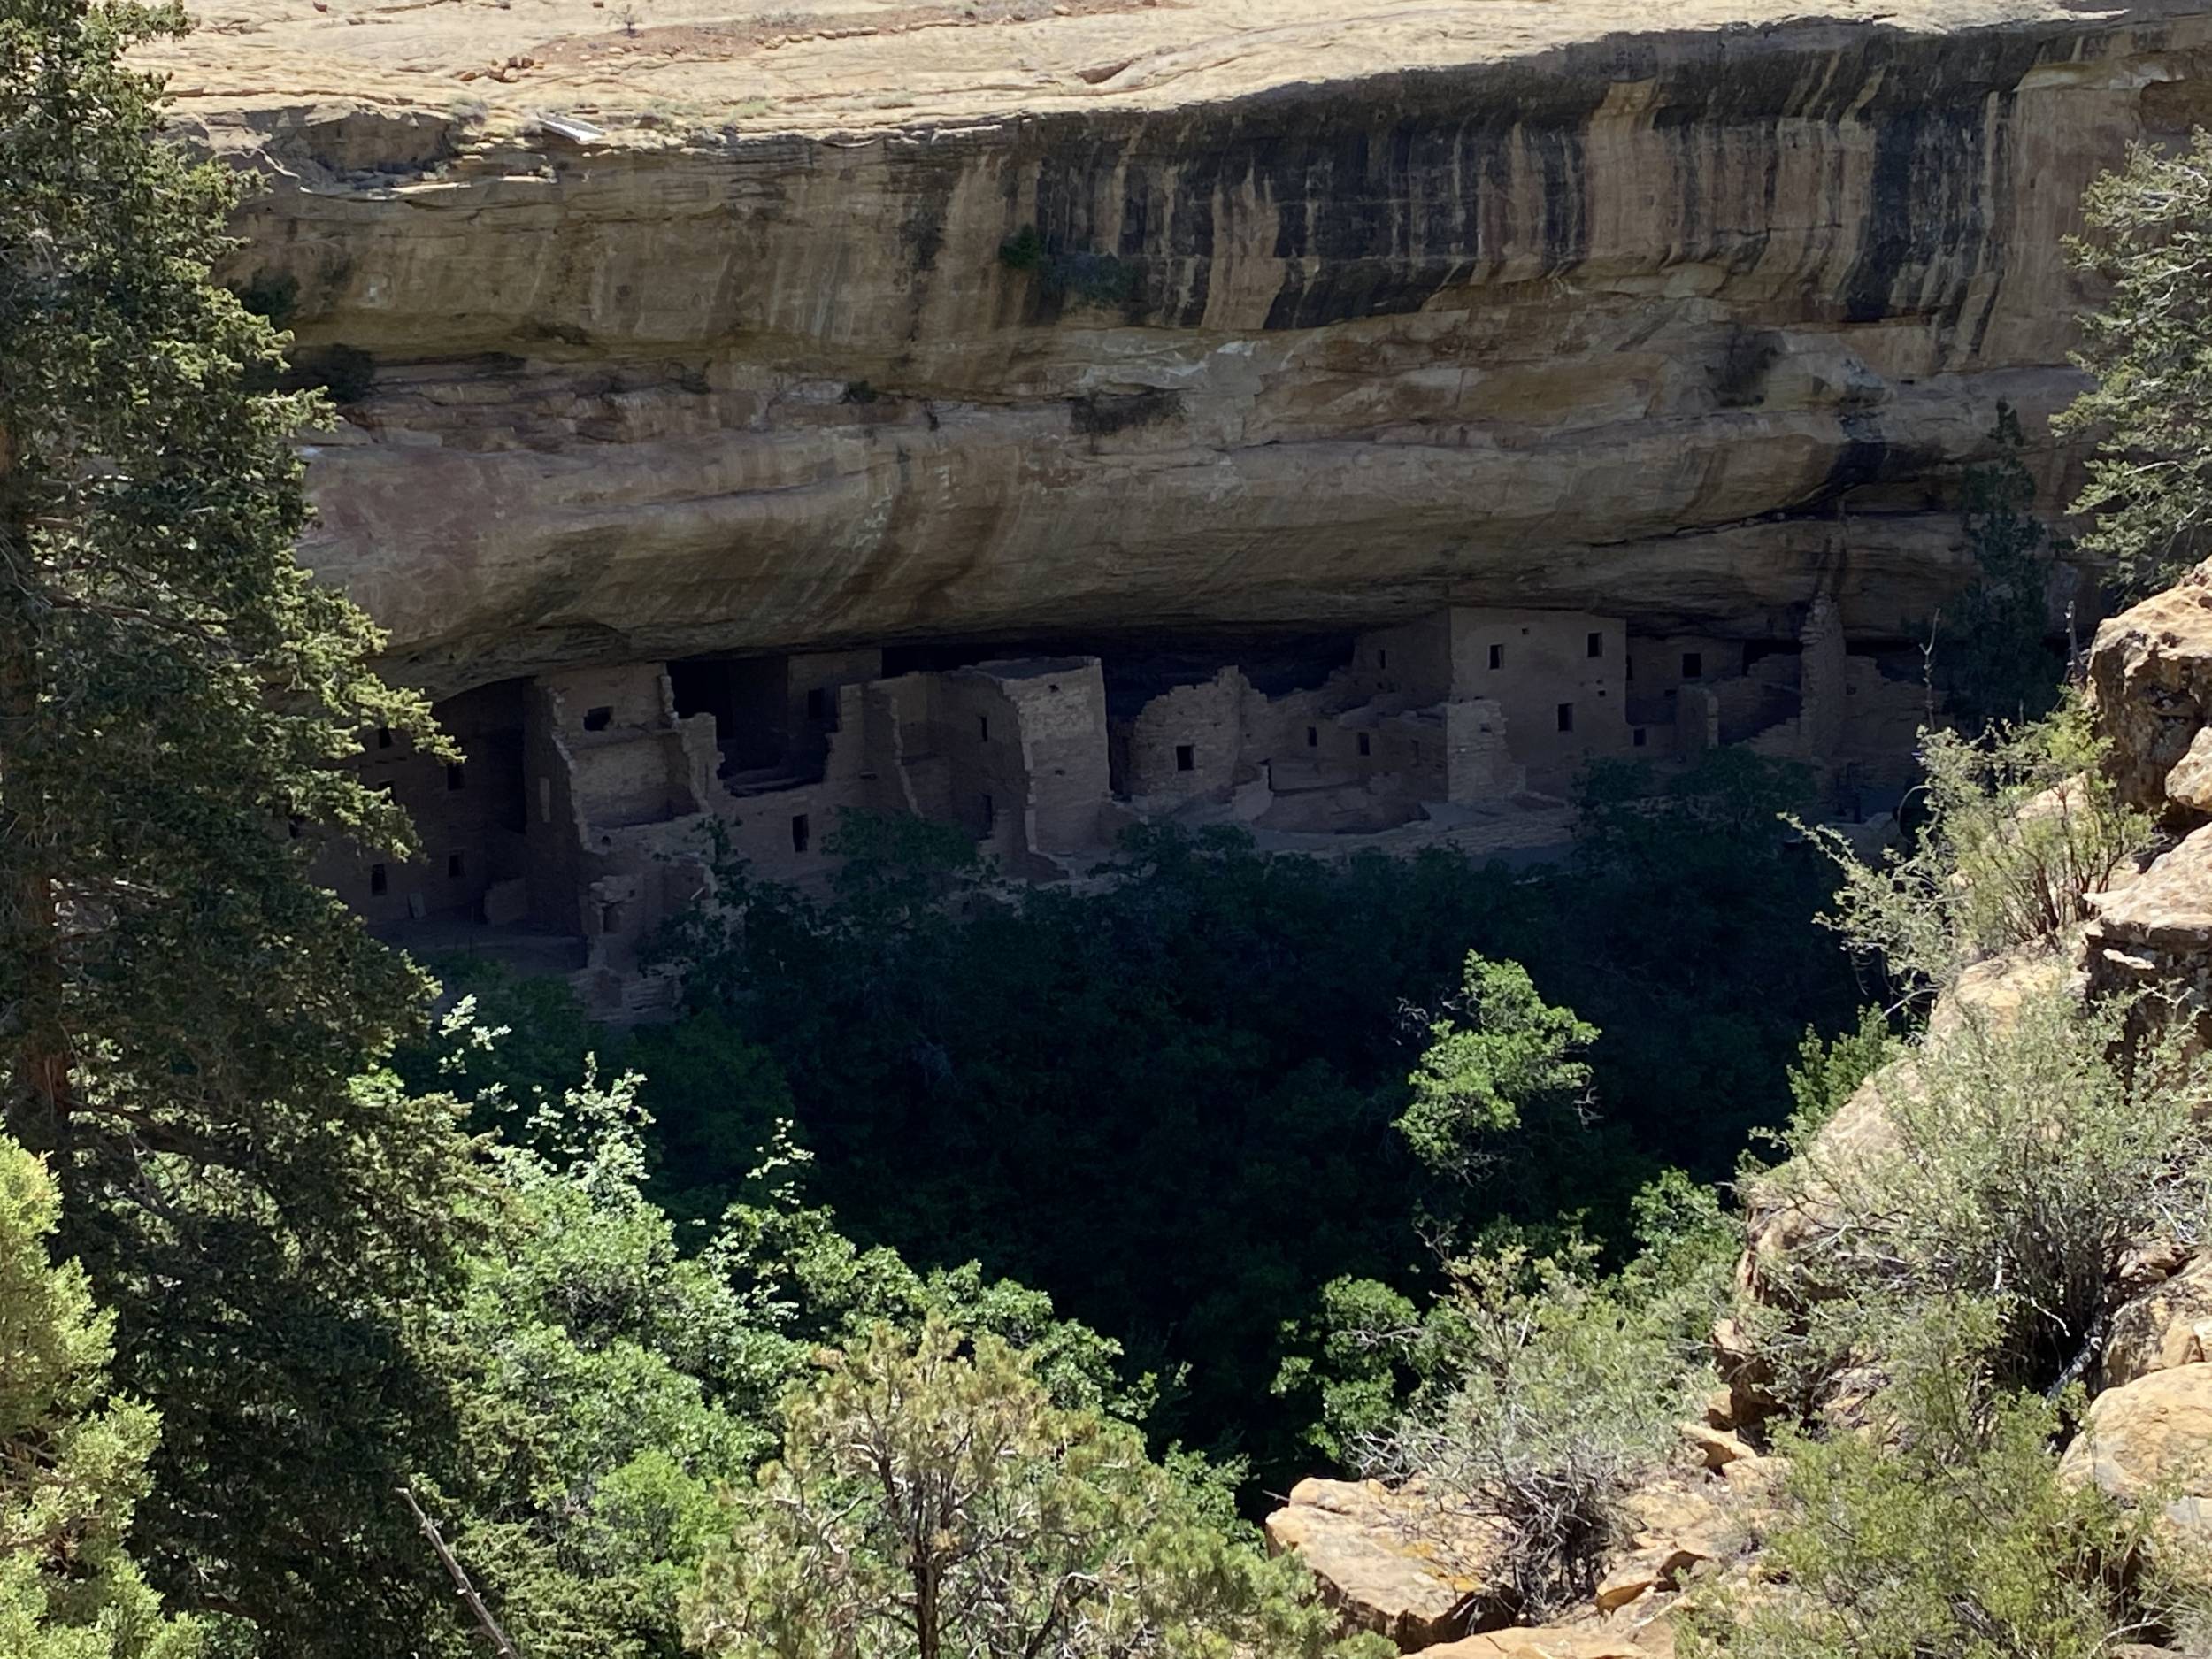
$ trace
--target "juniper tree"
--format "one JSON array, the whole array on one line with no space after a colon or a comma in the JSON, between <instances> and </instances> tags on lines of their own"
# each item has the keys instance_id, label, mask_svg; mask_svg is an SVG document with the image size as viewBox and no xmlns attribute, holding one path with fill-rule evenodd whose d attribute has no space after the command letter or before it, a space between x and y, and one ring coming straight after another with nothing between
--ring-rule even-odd
<instances>
[{"instance_id":1,"label":"juniper tree","mask_svg":"<svg viewBox=\"0 0 2212 1659\"><path fill-rule=\"evenodd\" d=\"M356 606L313 581L291 552L308 511L290 437L316 410L310 397L273 391L282 339L211 280L238 184L160 142L161 87L121 61L133 42L181 30L182 12L108 0L0 0L0 1026L6 1127L48 1159L64 1194L63 1237L118 1318L119 1380L157 1406L166 1427L142 1522L150 1568L172 1592L258 1621L362 1649L375 1646L364 1596L389 1610L411 1573L362 1569L390 1505L400 1411L415 1409L395 1310L445 1269L451 1192L466 1167L448 1112L360 1077L411 1017L425 983L310 879L311 827L401 849L408 830L397 810L334 766L371 726L427 732L426 705L372 672L379 635Z\"/></svg>"}]
</instances>

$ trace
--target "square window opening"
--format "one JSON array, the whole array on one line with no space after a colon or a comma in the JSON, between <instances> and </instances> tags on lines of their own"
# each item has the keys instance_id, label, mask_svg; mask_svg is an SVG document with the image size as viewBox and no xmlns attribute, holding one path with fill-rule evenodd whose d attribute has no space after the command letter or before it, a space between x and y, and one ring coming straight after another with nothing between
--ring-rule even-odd
<instances>
[{"instance_id":1,"label":"square window opening","mask_svg":"<svg viewBox=\"0 0 2212 1659\"><path fill-rule=\"evenodd\" d=\"M1702 677L1702 660L1701 652L1689 651L1682 654L1681 662L1681 677L1688 680Z\"/></svg>"},{"instance_id":2,"label":"square window opening","mask_svg":"<svg viewBox=\"0 0 2212 1659\"><path fill-rule=\"evenodd\" d=\"M584 730L595 733L610 729L613 717L613 708L609 704L588 709L584 716L582 723Z\"/></svg>"},{"instance_id":3,"label":"square window opening","mask_svg":"<svg viewBox=\"0 0 2212 1659\"><path fill-rule=\"evenodd\" d=\"M1632 746L1639 749L1647 747L1647 734L1646 728L1638 727L1633 729L1632 737Z\"/></svg>"},{"instance_id":4,"label":"square window opening","mask_svg":"<svg viewBox=\"0 0 2212 1659\"><path fill-rule=\"evenodd\" d=\"M826 687L816 687L809 689L806 695L806 718L810 721L819 723L826 718L828 710L828 695Z\"/></svg>"},{"instance_id":5,"label":"square window opening","mask_svg":"<svg viewBox=\"0 0 2212 1659\"><path fill-rule=\"evenodd\" d=\"M465 874L465 855L462 852L457 851L448 854L446 861L446 873L448 878L453 879L462 879Z\"/></svg>"},{"instance_id":6,"label":"square window opening","mask_svg":"<svg viewBox=\"0 0 2212 1659\"><path fill-rule=\"evenodd\" d=\"M1557 730L1562 733L1571 733L1574 728L1574 705L1571 702L1558 703L1556 710L1556 721Z\"/></svg>"},{"instance_id":7,"label":"square window opening","mask_svg":"<svg viewBox=\"0 0 2212 1659\"><path fill-rule=\"evenodd\" d=\"M1176 764L1178 772L1190 772L1194 770L1194 749L1193 745L1177 745L1175 751Z\"/></svg>"},{"instance_id":8,"label":"square window opening","mask_svg":"<svg viewBox=\"0 0 2212 1659\"><path fill-rule=\"evenodd\" d=\"M380 896L386 894L388 888L388 874L387 866L382 864L374 864L369 869L369 889L372 895Z\"/></svg>"},{"instance_id":9,"label":"square window opening","mask_svg":"<svg viewBox=\"0 0 2212 1659\"><path fill-rule=\"evenodd\" d=\"M395 735L388 726L379 726L376 734L376 746L380 749L391 749L395 744Z\"/></svg>"},{"instance_id":10,"label":"square window opening","mask_svg":"<svg viewBox=\"0 0 2212 1659\"><path fill-rule=\"evenodd\" d=\"M1586 653L1587 657L1594 659L1601 658L1603 655L1603 635L1601 632L1589 632L1586 637Z\"/></svg>"}]
</instances>

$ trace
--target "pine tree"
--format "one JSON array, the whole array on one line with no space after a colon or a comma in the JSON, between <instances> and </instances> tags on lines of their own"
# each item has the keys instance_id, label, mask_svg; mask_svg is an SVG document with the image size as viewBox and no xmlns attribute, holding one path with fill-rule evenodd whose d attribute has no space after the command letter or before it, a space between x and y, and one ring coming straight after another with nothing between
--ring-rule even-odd
<instances>
[{"instance_id":1,"label":"pine tree","mask_svg":"<svg viewBox=\"0 0 2212 1659\"><path fill-rule=\"evenodd\" d=\"M410 1360L403 1311L451 1266L453 1194L468 1165L449 1110L363 1077L415 1016L425 981L309 879L316 833L403 849L404 817L335 765L379 725L434 736L422 699L382 684L370 665L380 636L349 600L315 584L291 552L307 512L291 435L319 411L312 397L274 391L283 340L211 280L238 183L159 141L160 85L121 62L134 41L182 29L182 12L108 0L0 0L0 1026L6 1127L49 1162L63 1194L63 1240L119 1320L118 1382L158 1409L165 1426L141 1524L149 1572L175 1596L284 1630L283 1651L373 1651L374 1618L414 1619L402 1590L419 1564L391 1492L405 1446L434 1439L436 1393ZM406 1567L380 1572L378 1550L403 1548Z\"/></svg>"},{"instance_id":2,"label":"pine tree","mask_svg":"<svg viewBox=\"0 0 2212 1659\"><path fill-rule=\"evenodd\" d=\"M59 1199L39 1161L13 1143L0 1139L0 1652L27 1659L192 1659L200 1646L196 1630L162 1617L158 1601L122 1548L134 1503L143 1492L143 1468L158 1428L154 1415L141 1403L106 1398L104 1371L111 1356L112 1319L96 1312L81 1269L50 1263L46 1242L58 1221Z\"/></svg>"}]
</instances>

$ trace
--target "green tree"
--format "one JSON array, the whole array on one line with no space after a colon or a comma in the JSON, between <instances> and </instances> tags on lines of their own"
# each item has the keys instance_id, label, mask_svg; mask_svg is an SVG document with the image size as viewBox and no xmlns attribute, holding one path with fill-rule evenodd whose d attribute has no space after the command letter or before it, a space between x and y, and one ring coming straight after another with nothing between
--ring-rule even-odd
<instances>
[{"instance_id":1,"label":"green tree","mask_svg":"<svg viewBox=\"0 0 2212 1659\"><path fill-rule=\"evenodd\" d=\"M112 1353L112 1318L96 1311L83 1272L74 1264L51 1265L46 1246L58 1218L59 1200L40 1162L13 1143L0 1139L0 1651L19 1659L189 1659L200 1650L197 1634L188 1624L167 1620L124 1548L133 1509L145 1487L144 1464L158 1433L156 1416L142 1404L111 1396L104 1372Z\"/></svg>"},{"instance_id":2,"label":"green tree","mask_svg":"<svg viewBox=\"0 0 2212 1659\"><path fill-rule=\"evenodd\" d=\"M2081 546L2111 559L2116 584L2131 597L2149 593L2212 551L2212 352L2205 349L2212 335L2212 134L2200 128L2179 154L2139 143L2119 171L2101 176L2084 196L2084 213L2092 234L2070 245L2078 263L2111 285L2104 309L2085 318L2080 363L2095 381L2055 423L2062 434L2094 434L2099 444L2075 511L2098 515Z\"/></svg>"},{"instance_id":3,"label":"green tree","mask_svg":"<svg viewBox=\"0 0 2212 1659\"><path fill-rule=\"evenodd\" d=\"M1513 962L1494 962L1471 951L1463 965L1462 992L1447 1005L1451 1011L1430 1025L1430 1044L1408 1080L1413 1101L1395 1125L1421 1160L1433 1168L1469 1176L1496 1162L1498 1137L1528 1127L1540 1114L1547 1128L1577 1125L1590 1092L1592 1069L1577 1056L1597 1040L1599 1032L1566 1010L1544 1003L1525 969Z\"/></svg>"},{"instance_id":4,"label":"green tree","mask_svg":"<svg viewBox=\"0 0 2212 1659\"><path fill-rule=\"evenodd\" d=\"M794 1396L786 1413L783 1456L737 1504L732 1535L714 1553L687 1617L691 1640L708 1653L739 1659L1020 1659L1047 1652L1067 1659L1317 1655L1330 1648L1333 1619L1315 1603L1302 1572L1233 1534L1216 1502L1148 1458L1135 1431L1094 1410L1057 1407L1017 1351L987 1335L972 1345L934 1318L911 1338L879 1325L848 1350L818 1385Z\"/></svg>"},{"instance_id":5,"label":"green tree","mask_svg":"<svg viewBox=\"0 0 2212 1659\"><path fill-rule=\"evenodd\" d=\"M120 61L132 42L182 28L182 12L103 0L0 0L0 956L6 1125L49 1161L64 1197L64 1239L118 1318L118 1380L160 1410L165 1428L139 1532L149 1573L174 1594L288 1631L288 1651L358 1650L426 1617L406 1598L424 1558L391 1497L399 1467L435 1447L439 1411L409 1361L400 1313L450 1268L449 1219L468 1167L446 1105L363 1077L411 1015L425 981L308 878L317 832L403 848L403 815L335 765L370 726L400 726L435 747L422 700L381 684L368 664L379 637L357 608L312 581L291 551L307 513L290 437L319 404L273 391L281 339L211 280L239 181L158 142L160 88Z\"/></svg>"},{"instance_id":6,"label":"green tree","mask_svg":"<svg viewBox=\"0 0 2212 1659\"><path fill-rule=\"evenodd\" d=\"M2049 646L2047 588L2053 564L2047 529L2032 512L2035 482L2019 457L2024 439L2017 415L2008 404L2001 404L1992 434L1995 459L1970 470L1963 481L1962 522L1978 571L1977 580L1951 603L1938 623L1932 672L1953 714L1971 732L2001 720L2016 723L2039 718L2054 708L2061 691L2060 663Z\"/></svg>"}]
</instances>

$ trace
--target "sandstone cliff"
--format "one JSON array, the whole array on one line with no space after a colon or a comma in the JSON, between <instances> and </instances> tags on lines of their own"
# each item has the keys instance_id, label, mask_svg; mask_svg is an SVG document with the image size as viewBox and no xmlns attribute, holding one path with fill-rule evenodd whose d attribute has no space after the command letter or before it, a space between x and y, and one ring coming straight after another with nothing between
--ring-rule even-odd
<instances>
[{"instance_id":1,"label":"sandstone cliff","mask_svg":"<svg viewBox=\"0 0 2212 1659\"><path fill-rule=\"evenodd\" d=\"M917 640L1028 640L1177 627L1364 626L1448 603L1577 607L1665 627L1788 640L1816 591L1833 593L1855 641L1910 638L1962 569L1944 488L2006 397L2035 419L2070 395L2066 320L2082 298L2060 249L2084 182L2139 135L2177 132L2203 110L2212 8L2162 0L2085 12L2049 0L1923 0L1797 18L1755 0L1695 0L1655 15L1596 0L1422 0L1363 10L1306 0L840 5L806 14L694 0L200 0L201 33L165 52L187 129L266 178L235 273L358 397L312 456L322 524L307 552L391 627L399 671L441 692L565 663ZM2044 456L2046 488L2063 493L2063 457Z\"/></svg>"}]
</instances>

